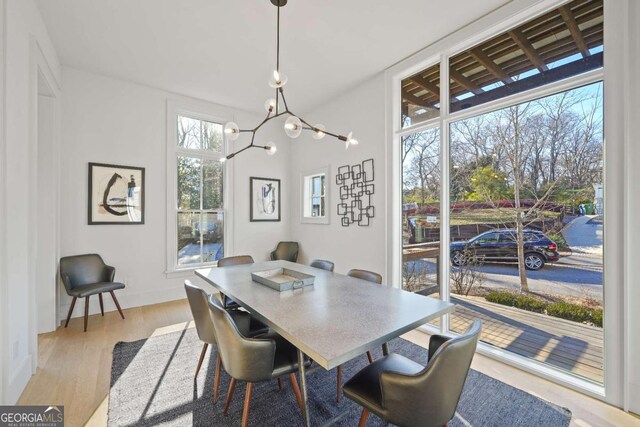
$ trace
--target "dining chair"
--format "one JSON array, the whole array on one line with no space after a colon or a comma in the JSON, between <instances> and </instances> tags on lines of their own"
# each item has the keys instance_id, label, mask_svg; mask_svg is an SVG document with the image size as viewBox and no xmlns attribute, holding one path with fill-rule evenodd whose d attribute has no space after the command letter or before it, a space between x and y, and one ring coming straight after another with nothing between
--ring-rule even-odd
<instances>
[{"instance_id":1,"label":"dining chair","mask_svg":"<svg viewBox=\"0 0 640 427\"><path fill-rule=\"evenodd\" d=\"M122 319L125 319L122 310L116 297L113 291L125 288L125 283L114 282L115 274L115 268L105 264L100 255L96 254L83 254L85 255L68 256L60 259L60 275L67 294L73 298L68 313L65 324L65 328L67 327L74 309L77 298L84 298L84 332L86 332L88 324L89 301L89 297L98 293L101 313L104 317L104 309L102 293L109 292Z\"/></svg>"},{"instance_id":2,"label":"dining chair","mask_svg":"<svg viewBox=\"0 0 640 427\"><path fill-rule=\"evenodd\" d=\"M333 272L335 267L334 263L328 260L314 259L309 265L312 267L317 268L331 272Z\"/></svg>"},{"instance_id":3,"label":"dining chair","mask_svg":"<svg viewBox=\"0 0 640 427\"><path fill-rule=\"evenodd\" d=\"M240 255L238 256L233 256L222 258L217 261L217 267L224 267L240 265L253 264L255 260L249 255ZM223 294L222 296L224 308L229 310L239 308L239 306L234 300Z\"/></svg>"},{"instance_id":4,"label":"dining chair","mask_svg":"<svg viewBox=\"0 0 640 427\"><path fill-rule=\"evenodd\" d=\"M380 274L366 270L358 269L350 269L347 274L348 276L371 282L378 284L382 284L382 277ZM340 402L341 398L342 384L342 364L337 369L337 384L336 401ZM373 363L373 356L370 350L366 352L369 363Z\"/></svg>"},{"instance_id":5,"label":"dining chair","mask_svg":"<svg viewBox=\"0 0 640 427\"><path fill-rule=\"evenodd\" d=\"M274 332L259 338L248 338L243 334L235 323L231 315L220 303L215 297L209 297L209 304L218 344L218 348L225 371L232 377L225 403L223 412L226 416L238 380L247 382L242 417L242 426L246 427L248 423L251 397L254 383L275 379L288 374L298 405L302 410L302 399L295 375L298 365L297 349L287 341ZM310 365L310 360L305 358L305 366Z\"/></svg>"},{"instance_id":6,"label":"dining chair","mask_svg":"<svg viewBox=\"0 0 640 427\"><path fill-rule=\"evenodd\" d=\"M299 248L299 244L296 242L279 242L275 250L271 252L270 256L271 260L286 260L292 262L296 262L298 257Z\"/></svg>"},{"instance_id":7,"label":"dining chair","mask_svg":"<svg viewBox=\"0 0 640 427\"><path fill-rule=\"evenodd\" d=\"M344 386L344 395L363 407L359 427L364 427L370 411L389 423L401 426L445 427L454 416L470 367L481 331L481 321L475 320L464 334L452 339L439 335L434 335L429 339L428 362L426 367L400 355L392 353L365 367L351 378Z\"/></svg>"}]
</instances>

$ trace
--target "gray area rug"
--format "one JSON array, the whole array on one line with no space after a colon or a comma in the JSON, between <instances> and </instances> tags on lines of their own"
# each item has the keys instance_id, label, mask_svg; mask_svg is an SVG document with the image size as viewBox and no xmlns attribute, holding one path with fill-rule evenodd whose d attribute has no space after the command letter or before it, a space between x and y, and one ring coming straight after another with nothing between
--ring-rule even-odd
<instances>
[{"instance_id":1,"label":"gray area rug","mask_svg":"<svg viewBox=\"0 0 640 427\"><path fill-rule=\"evenodd\" d=\"M221 378L221 396L216 405L212 403L213 378L215 357L208 356L195 382L194 374L202 346L193 328L134 342L120 342L114 347L109 400L108 426L150 426L161 425L184 426L240 426L245 387L244 383L238 383L227 417L221 414L230 378L225 372ZM476 371L472 370L467 379L456 417L448 424L452 427L507 426L513 427L536 426L568 426L571 416L570 411L545 401ZM361 412L361 407L343 397L340 403L335 403L336 383L336 370L327 371L315 365L308 375L308 392L311 420L313 426L356 426ZM250 424L254 426L302 426L302 418L288 379L283 377L284 388L279 392L274 381L255 384L251 403ZM425 365L427 357L427 350L402 339L396 339L390 343L391 350ZM343 379L348 379L368 363L364 354L343 367ZM370 415L367 425L371 427L386 425L380 418ZM381 357L381 352L374 352L375 357Z\"/></svg>"}]
</instances>

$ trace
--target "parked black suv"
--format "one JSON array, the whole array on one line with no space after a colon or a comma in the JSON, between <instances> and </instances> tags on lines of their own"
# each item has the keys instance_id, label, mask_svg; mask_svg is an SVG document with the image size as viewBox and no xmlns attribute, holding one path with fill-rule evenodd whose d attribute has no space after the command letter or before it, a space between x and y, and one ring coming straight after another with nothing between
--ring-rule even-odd
<instances>
[{"instance_id":1,"label":"parked black suv","mask_svg":"<svg viewBox=\"0 0 640 427\"><path fill-rule=\"evenodd\" d=\"M467 241L451 242L450 247L452 264L456 266L465 265L467 258L472 256L482 262L517 262L517 231L513 229L498 229L483 233ZM558 261L557 244L539 230L524 229L525 267L530 270L540 270L546 262Z\"/></svg>"}]
</instances>

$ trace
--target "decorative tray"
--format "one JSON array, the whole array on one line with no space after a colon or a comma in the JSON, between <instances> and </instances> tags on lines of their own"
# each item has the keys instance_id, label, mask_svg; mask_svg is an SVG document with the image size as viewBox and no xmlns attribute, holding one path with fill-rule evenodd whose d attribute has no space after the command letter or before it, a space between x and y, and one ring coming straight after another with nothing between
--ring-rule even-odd
<instances>
[{"instance_id":1,"label":"decorative tray","mask_svg":"<svg viewBox=\"0 0 640 427\"><path fill-rule=\"evenodd\" d=\"M278 291L283 291L301 288L309 285L313 285L315 277L311 275L285 268L279 268L270 270L255 272L251 272L252 280L261 284L269 287Z\"/></svg>"}]
</instances>

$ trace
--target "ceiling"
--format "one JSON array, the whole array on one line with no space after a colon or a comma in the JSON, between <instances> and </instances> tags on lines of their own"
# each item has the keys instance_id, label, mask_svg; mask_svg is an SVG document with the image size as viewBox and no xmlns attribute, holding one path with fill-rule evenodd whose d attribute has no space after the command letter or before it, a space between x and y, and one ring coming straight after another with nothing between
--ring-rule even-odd
<instances>
[{"instance_id":1,"label":"ceiling","mask_svg":"<svg viewBox=\"0 0 640 427\"><path fill-rule=\"evenodd\" d=\"M262 111L264 100L273 95L267 83L275 64L275 30L276 8L266 0L36 0L63 65L143 84L181 94L247 110ZM291 0L281 11L281 71L289 77L286 91L288 104L294 112L305 112L369 78L393 64L502 5L510 0L407 0L385 1L357 0Z\"/></svg>"}]
</instances>

